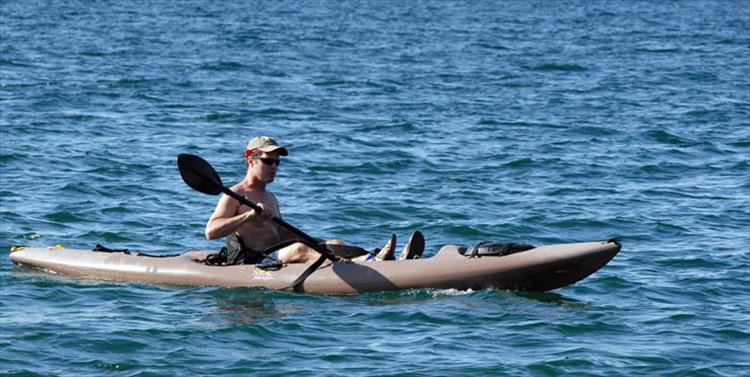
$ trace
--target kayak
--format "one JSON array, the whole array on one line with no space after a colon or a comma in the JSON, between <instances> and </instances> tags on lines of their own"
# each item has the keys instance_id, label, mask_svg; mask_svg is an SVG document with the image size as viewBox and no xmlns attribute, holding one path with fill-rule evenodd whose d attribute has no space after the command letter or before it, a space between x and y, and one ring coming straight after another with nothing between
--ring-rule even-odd
<instances>
[{"instance_id":1,"label":"kayak","mask_svg":"<svg viewBox=\"0 0 750 377\"><path fill-rule=\"evenodd\" d=\"M412 289L448 289L465 290L496 289L526 291L549 291L578 282L606 265L622 249L619 240L546 245L502 256L470 255L465 248L457 245L444 245L433 257L407 260L329 263L320 267L307 277L299 290L309 293L343 295ZM66 275L113 281L167 285L194 286L253 287L291 291L293 282L308 268L309 264L288 264L277 270L267 270L254 265L211 266L203 262L210 253L203 251L189 251L177 256L138 255L126 252L106 252L66 248L59 246L48 248L17 248L9 254L15 264Z\"/></svg>"}]
</instances>

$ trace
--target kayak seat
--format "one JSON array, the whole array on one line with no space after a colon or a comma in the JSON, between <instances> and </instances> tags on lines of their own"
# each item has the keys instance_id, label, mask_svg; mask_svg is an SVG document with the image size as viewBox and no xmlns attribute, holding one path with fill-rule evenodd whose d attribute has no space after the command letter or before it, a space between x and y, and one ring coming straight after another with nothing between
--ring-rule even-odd
<instances>
[{"instance_id":1,"label":"kayak seat","mask_svg":"<svg viewBox=\"0 0 750 377\"><path fill-rule=\"evenodd\" d=\"M462 255L471 258L486 256L503 256L529 250L535 248L533 245L516 243L500 243L489 241L482 241L468 248L464 247L459 247L458 252Z\"/></svg>"}]
</instances>

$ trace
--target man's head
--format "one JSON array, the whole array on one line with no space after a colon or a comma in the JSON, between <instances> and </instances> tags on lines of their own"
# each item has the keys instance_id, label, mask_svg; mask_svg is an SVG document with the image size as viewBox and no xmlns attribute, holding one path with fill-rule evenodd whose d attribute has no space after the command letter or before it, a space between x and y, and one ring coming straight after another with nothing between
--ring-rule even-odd
<instances>
[{"instance_id":1,"label":"man's head","mask_svg":"<svg viewBox=\"0 0 750 377\"><path fill-rule=\"evenodd\" d=\"M245 160L248 168L249 173L256 176L266 183L271 183L274 179L278 168L280 164L280 156L284 156L288 155L287 149L278 144L274 139L266 136L259 136L250 140L247 146L245 154L246 158Z\"/></svg>"}]
</instances>

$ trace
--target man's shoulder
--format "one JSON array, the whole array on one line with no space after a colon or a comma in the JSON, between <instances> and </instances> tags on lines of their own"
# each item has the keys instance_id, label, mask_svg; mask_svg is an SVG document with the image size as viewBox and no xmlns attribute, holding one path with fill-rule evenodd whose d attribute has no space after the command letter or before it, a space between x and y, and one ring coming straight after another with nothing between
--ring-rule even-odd
<instances>
[{"instance_id":1,"label":"man's shoulder","mask_svg":"<svg viewBox=\"0 0 750 377\"><path fill-rule=\"evenodd\" d=\"M239 182L230 187L231 190L236 192L244 189L245 185L244 186L243 182Z\"/></svg>"},{"instance_id":2,"label":"man's shoulder","mask_svg":"<svg viewBox=\"0 0 750 377\"><path fill-rule=\"evenodd\" d=\"M241 181L230 187L230 189L236 193L240 194L244 194L252 192L257 191L257 189L255 189L250 186L245 182Z\"/></svg>"},{"instance_id":3,"label":"man's shoulder","mask_svg":"<svg viewBox=\"0 0 750 377\"><path fill-rule=\"evenodd\" d=\"M276 198L274 194L266 188L262 188L254 187L250 185L243 181L242 181L230 187L231 190L240 195L247 196L252 196L261 195L259 196L269 195L275 199Z\"/></svg>"}]
</instances>

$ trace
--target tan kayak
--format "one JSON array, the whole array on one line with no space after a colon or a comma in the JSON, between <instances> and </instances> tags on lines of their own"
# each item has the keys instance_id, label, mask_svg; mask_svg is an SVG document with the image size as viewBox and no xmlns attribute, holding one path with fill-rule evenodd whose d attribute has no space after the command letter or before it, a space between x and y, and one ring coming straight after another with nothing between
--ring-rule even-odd
<instances>
[{"instance_id":1,"label":"tan kayak","mask_svg":"<svg viewBox=\"0 0 750 377\"><path fill-rule=\"evenodd\" d=\"M324 294L355 294L369 292L428 288L465 290L490 288L527 291L548 291L572 284L590 275L605 265L619 252L621 245L616 239L610 241L548 245L504 256L490 256L470 257L462 255L456 245L443 246L436 255L430 258L407 260L323 264L304 281L302 288L306 292ZM254 265L210 266L200 262L209 252L191 251L175 257L142 256L117 252L100 252L56 247L52 248L22 248L12 252L9 257L14 263L61 274L113 281L191 286L258 287L279 290L290 289L293 282L309 266L304 264L290 264L276 271L261 270Z\"/></svg>"}]
</instances>

